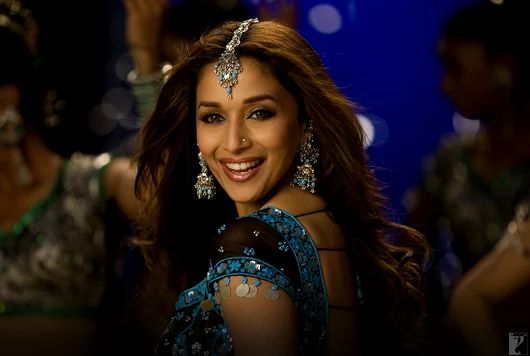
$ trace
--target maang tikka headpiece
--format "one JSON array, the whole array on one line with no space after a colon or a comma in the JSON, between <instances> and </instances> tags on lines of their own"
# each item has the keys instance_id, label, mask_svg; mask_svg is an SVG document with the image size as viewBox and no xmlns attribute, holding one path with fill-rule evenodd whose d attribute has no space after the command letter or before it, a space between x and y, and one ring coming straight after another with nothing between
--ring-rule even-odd
<instances>
[{"instance_id":1,"label":"maang tikka headpiece","mask_svg":"<svg viewBox=\"0 0 530 356\"><path fill-rule=\"evenodd\" d=\"M244 32L248 30L251 24L259 22L258 18L254 18L243 21L240 25L234 32L233 37L227 45L225 50L220 57L218 62L214 65L214 71L219 80L219 84L224 87L228 97L232 99L232 86L238 83L237 82L238 74L243 71L235 53L235 49L240 43L241 38Z\"/></svg>"}]
</instances>

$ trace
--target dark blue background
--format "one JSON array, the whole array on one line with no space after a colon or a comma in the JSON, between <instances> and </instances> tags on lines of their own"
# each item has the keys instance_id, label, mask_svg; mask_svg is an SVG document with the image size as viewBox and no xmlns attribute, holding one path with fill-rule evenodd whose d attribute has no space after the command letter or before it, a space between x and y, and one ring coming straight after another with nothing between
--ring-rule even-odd
<instances>
[{"instance_id":1,"label":"dark blue background","mask_svg":"<svg viewBox=\"0 0 530 356\"><path fill-rule=\"evenodd\" d=\"M453 106L440 91L441 65L436 55L437 40L443 25L449 15L460 7L478 1L468 0L419 0L405 1L373 0L329 1L342 15L343 25L339 31L332 34L323 34L313 28L307 15L311 8L323 2L316 0L301 1L299 30L321 55L331 74L345 94L360 106L360 112L372 120L375 126L375 139L368 151L377 176L384 186L398 217L405 211L402 205L403 196L406 190L418 183L421 174L423 157L435 150L441 137L453 130L452 124Z\"/></svg>"},{"instance_id":2,"label":"dark blue background","mask_svg":"<svg viewBox=\"0 0 530 356\"><path fill-rule=\"evenodd\" d=\"M436 45L442 27L448 16L459 7L477 1L467 0L423 0L401 1L380 0L328 1L343 15L343 27L338 32L331 34L321 34L312 27L306 15L310 8L321 3L317 0L302 1L299 29L321 55L330 72L346 95L361 106L360 111L375 122L375 140L368 150L378 178L383 183L397 213L404 213L401 201L406 190L417 183L421 174L423 158L435 149L441 136L453 131L452 125L453 107L440 90L441 66L436 55Z\"/></svg>"}]
</instances>

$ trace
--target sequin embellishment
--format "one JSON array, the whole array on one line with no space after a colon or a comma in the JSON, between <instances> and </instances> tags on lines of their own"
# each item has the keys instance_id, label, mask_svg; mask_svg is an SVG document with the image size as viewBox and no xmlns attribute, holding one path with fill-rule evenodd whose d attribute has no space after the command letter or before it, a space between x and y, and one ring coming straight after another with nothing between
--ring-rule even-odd
<instances>
[{"instance_id":1,"label":"sequin embellishment","mask_svg":"<svg viewBox=\"0 0 530 356\"><path fill-rule=\"evenodd\" d=\"M279 296L278 286L273 284L272 286L267 292L266 298L270 300L278 300L280 295Z\"/></svg>"},{"instance_id":2,"label":"sequin embellishment","mask_svg":"<svg viewBox=\"0 0 530 356\"><path fill-rule=\"evenodd\" d=\"M238 283L234 287L234 292L238 298L253 298L261 294L264 299L275 301L280 298L280 289L293 300L299 315L300 335L299 354L323 353L327 332L327 299L316 248L303 227L297 220L286 212L273 208L265 208L251 215L251 218L264 222L278 234L270 245L267 239L271 238L268 230L257 233L251 228L245 236L253 238L259 234L260 238L256 246L249 245L249 240L241 240L236 244L220 235L226 255L215 255L204 280L193 288L183 292L176 304L176 311L159 346L162 355L198 354L202 355L233 354L233 349L230 331L224 318L222 301L231 296L230 280L237 277ZM285 273L291 266L282 262L287 260L295 262L298 270L295 274ZM216 251L222 244L217 243ZM278 260L269 258L274 255Z\"/></svg>"},{"instance_id":3,"label":"sequin embellishment","mask_svg":"<svg viewBox=\"0 0 530 356\"><path fill-rule=\"evenodd\" d=\"M224 300L228 299L230 297L231 293L229 285L230 283L230 279L229 277L225 277L224 280L224 285L222 290L221 291L221 298Z\"/></svg>"},{"instance_id":4,"label":"sequin embellishment","mask_svg":"<svg viewBox=\"0 0 530 356\"><path fill-rule=\"evenodd\" d=\"M250 289L249 285L247 283L247 277L243 277L242 279L242 283L236 288L236 295L240 297L244 297L249 293Z\"/></svg>"}]
</instances>

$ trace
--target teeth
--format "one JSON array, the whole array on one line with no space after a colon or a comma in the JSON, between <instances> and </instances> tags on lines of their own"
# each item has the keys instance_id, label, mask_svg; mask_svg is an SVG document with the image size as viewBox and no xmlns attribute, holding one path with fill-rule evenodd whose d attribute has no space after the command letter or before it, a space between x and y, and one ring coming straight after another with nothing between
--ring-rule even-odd
<instances>
[{"instance_id":1,"label":"teeth","mask_svg":"<svg viewBox=\"0 0 530 356\"><path fill-rule=\"evenodd\" d=\"M230 170L237 171L244 171L257 165L258 165L259 161L252 161L252 162L232 163L226 163L226 165Z\"/></svg>"}]
</instances>

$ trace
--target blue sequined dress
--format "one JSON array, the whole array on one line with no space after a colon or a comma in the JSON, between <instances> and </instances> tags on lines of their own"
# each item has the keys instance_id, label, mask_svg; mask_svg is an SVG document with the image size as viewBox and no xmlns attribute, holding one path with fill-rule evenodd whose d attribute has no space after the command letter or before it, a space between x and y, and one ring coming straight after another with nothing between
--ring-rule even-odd
<instances>
[{"instance_id":1,"label":"blue sequined dress","mask_svg":"<svg viewBox=\"0 0 530 356\"><path fill-rule=\"evenodd\" d=\"M219 236L215 239L210 267L206 277L197 285L181 293L176 303L176 311L164 333L156 350L157 355L228 355L233 353L230 331L226 322L223 318L220 300L229 297L231 289L235 298L244 297L251 298L258 293L265 293L265 297L273 300L279 297L279 289L283 290L292 298L298 311L299 333L299 346L301 354L323 354L327 332L328 304L322 272L317 250L311 238L301 223L293 216L285 211L272 207L267 207L240 218L227 227L223 225L219 230ZM244 276L241 286L230 286L230 276ZM268 281L273 285L266 288L260 281ZM221 288L220 280L224 281Z\"/></svg>"}]
</instances>

